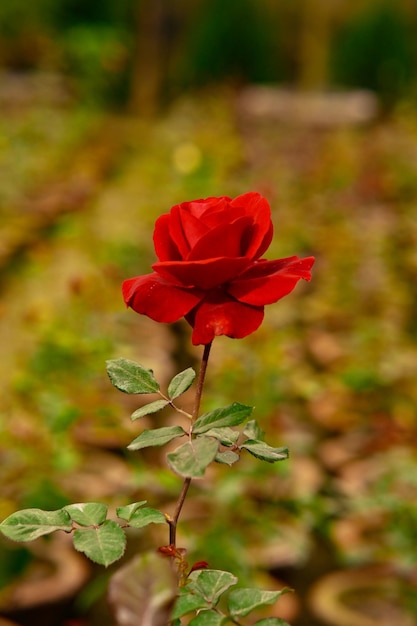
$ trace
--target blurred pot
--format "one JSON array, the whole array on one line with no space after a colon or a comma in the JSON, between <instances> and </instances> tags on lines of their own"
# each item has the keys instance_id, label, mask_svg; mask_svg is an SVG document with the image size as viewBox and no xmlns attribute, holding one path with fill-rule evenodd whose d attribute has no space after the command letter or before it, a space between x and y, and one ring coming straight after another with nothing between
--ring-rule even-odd
<instances>
[{"instance_id":1,"label":"blurred pot","mask_svg":"<svg viewBox=\"0 0 417 626\"><path fill-rule=\"evenodd\" d=\"M368 567L360 569L354 568L330 573L319 580L312 589L309 598L309 602L313 613L321 620L331 626L393 626L416 626L416 615L411 613L411 609L407 610L406 598L410 596L410 590L415 595L416 589L414 583L404 579L387 567Z\"/></svg>"},{"instance_id":2,"label":"blurred pot","mask_svg":"<svg viewBox=\"0 0 417 626\"><path fill-rule=\"evenodd\" d=\"M32 626L39 624L43 626L59 626L71 602L90 577L90 569L85 559L73 549L70 538L65 535L57 534L48 540L39 540L30 545L30 549L34 557L22 575L1 590L0 597L0 613L9 618L23 625ZM8 624L7 619L4 625Z\"/></svg>"}]
</instances>

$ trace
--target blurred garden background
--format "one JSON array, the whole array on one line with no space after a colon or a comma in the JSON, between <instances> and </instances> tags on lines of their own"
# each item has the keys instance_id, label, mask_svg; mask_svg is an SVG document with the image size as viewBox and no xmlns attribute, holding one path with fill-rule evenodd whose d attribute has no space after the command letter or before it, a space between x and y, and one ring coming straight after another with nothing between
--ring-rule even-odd
<instances>
[{"instance_id":1,"label":"blurred garden background","mask_svg":"<svg viewBox=\"0 0 417 626\"><path fill-rule=\"evenodd\" d=\"M150 417L131 423L130 416L140 400L117 392L106 378L105 359L128 357L152 369L165 384L179 369L198 364L200 349L191 347L189 328L184 322L165 327L125 309L120 290L123 279L148 272L154 257L152 235L154 220L177 202L216 195L235 196L253 189L269 198L276 233L268 258L316 255L312 282L300 284L292 295L267 309L263 327L245 340L215 339L210 364L204 410L237 401L255 406L255 415L274 446L289 445L291 459L275 466L244 458L234 468L220 467L192 485L179 535L193 558L238 574L244 583L270 588L288 585L296 590L278 602L278 613L295 626L411 626L417 623L417 10L414 0L63 0L2 0L0 7L0 371L2 382L0 406L0 519L25 507L55 509L72 502L101 501L114 508L139 499L170 512L182 483L168 471L163 454L128 452L125 446L150 424ZM114 626L105 597L110 572L89 565L63 542L37 541L34 550L0 539L0 614L23 626ZM165 532L159 529L133 536L129 554L166 543ZM46 556L51 555L57 569L45 586ZM169 412L155 418L159 426L170 422Z\"/></svg>"}]
</instances>

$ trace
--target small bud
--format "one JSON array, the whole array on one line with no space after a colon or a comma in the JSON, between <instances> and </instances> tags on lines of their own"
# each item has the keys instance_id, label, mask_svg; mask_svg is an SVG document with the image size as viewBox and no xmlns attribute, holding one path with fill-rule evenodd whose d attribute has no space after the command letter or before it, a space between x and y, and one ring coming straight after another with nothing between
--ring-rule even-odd
<instances>
[{"instance_id":1,"label":"small bud","mask_svg":"<svg viewBox=\"0 0 417 626\"><path fill-rule=\"evenodd\" d=\"M194 563L191 568L189 574L193 571L204 569L206 569L210 566L209 565L206 561L199 561L195 563Z\"/></svg>"}]
</instances>

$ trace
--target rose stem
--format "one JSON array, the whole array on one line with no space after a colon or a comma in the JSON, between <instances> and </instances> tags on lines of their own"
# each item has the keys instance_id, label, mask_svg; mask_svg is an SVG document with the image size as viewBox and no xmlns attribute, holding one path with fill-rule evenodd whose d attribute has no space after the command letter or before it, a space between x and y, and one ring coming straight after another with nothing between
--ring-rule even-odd
<instances>
[{"instance_id":1,"label":"rose stem","mask_svg":"<svg viewBox=\"0 0 417 626\"><path fill-rule=\"evenodd\" d=\"M190 437L192 430L192 426L198 416L204 384L208 361L211 347L211 343L205 345L200 367L197 383L195 399L190 429ZM184 481L177 503L174 515L168 520L169 528L169 545L176 547L176 531L179 517L191 482L191 477L187 477Z\"/></svg>"}]
</instances>

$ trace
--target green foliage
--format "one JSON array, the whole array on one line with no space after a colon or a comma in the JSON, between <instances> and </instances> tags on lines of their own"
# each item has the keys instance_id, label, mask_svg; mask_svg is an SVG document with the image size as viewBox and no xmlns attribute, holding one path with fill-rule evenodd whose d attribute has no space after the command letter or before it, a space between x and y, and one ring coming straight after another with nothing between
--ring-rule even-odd
<instances>
[{"instance_id":1,"label":"green foliage","mask_svg":"<svg viewBox=\"0 0 417 626\"><path fill-rule=\"evenodd\" d=\"M223 624L227 623L228 619L214 610L201 610L189 623L194 626L203 626L207 624L209 626L220 626Z\"/></svg>"},{"instance_id":2,"label":"green foliage","mask_svg":"<svg viewBox=\"0 0 417 626\"><path fill-rule=\"evenodd\" d=\"M134 420L142 417L148 415L158 412L170 404L168 400L157 400L147 404L134 411L135 412L131 415L131 419Z\"/></svg>"},{"instance_id":3,"label":"green foliage","mask_svg":"<svg viewBox=\"0 0 417 626\"><path fill-rule=\"evenodd\" d=\"M133 450L137 450L148 447L165 445L176 438L184 436L186 433L181 426L174 426L170 427L162 427L157 429L147 430L143 431L136 439L129 444L128 449Z\"/></svg>"},{"instance_id":4,"label":"green foliage","mask_svg":"<svg viewBox=\"0 0 417 626\"><path fill-rule=\"evenodd\" d=\"M62 38L62 63L68 73L74 77L78 88L79 96L84 99L88 99L92 104L106 103L111 104L125 100L126 95L128 58L130 57L133 35L128 29L119 24L90 24L82 23L72 25L65 29Z\"/></svg>"},{"instance_id":5,"label":"green foliage","mask_svg":"<svg viewBox=\"0 0 417 626\"><path fill-rule=\"evenodd\" d=\"M254 626L291 626L286 621L280 618L274 617L270 617L272 618L267 618L256 621Z\"/></svg>"},{"instance_id":6,"label":"green foliage","mask_svg":"<svg viewBox=\"0 0 417 626\"><path fill-rule=\"evenodd\" d=\"M142 528L152 523L155 524L159 524L166 523L166 519L165 515L158 510L148 507L144 507L137 511L130 517L129 522L130 527L135 528Z\"/></svg>"},{"instance_id":7,"label":"green foliage","mask_svg":"<svg viewBox=\"0 0 417 626\"><path fill-rule=\"evenodd\" d=\"M166 523L166 517L158 510L148 507L143 507L146 501L135 503L122 507L118 507L116 510L118 517L127 521L132 528L141 528L151 523Z\"/></svg>"},{"instance_id":8,"label":"green foliage","mask_svg":"<svg viewBox=\"0 0 417 626\"><path fill-rule=\"evenodd\" d=\"M240 459L239 453L243 448L259 459L270 463L288 458L288 450L284 448L274 448L260 440L249 439L238 445L240 432L230 428L244 423L252 412L252 407L235 402L227 406L200 415L193 423L189 435L189 441L167 455L168 464L175 473L186 478L199 478L203 476L207 467L214 461L231 466ZM167 396L162 393L152 371L132 361L122 358L107 362L107 370L112 384L121 391L132 394L143 394L158 393L163 399L148 403L136 410L132 415L132 420L155 413L170 405L178 412L190 416L176 406L173 401L188 390L195 379L195 372L191 367L174 376L168 385ZM187 434L181 425L145 430L128 445L128 449L135 450L156 446L161 446ZM260 438L264 434L255 421L251 420L246 426L243 435L257 434ZM234 449L226 451L219 449L220 445Z\"/></svg>"},{"instance_id":9,"label":"green foliage","mask_svg":"<svg viewBox=\"0 0 417 626\"><path fill-rule=\"evenodd\" d=\"M200 416L195 422L193 426L193 430L194 434L202 434L214 428L219 428L233 426L240 424L251 414L253 408L238 403L234 403L229 406L215 410Z\"/></svg>"},{"instance_id":10,"label":"green foliage","mask_svg":"<svg viewBox=\"0 0 417 626\"><path fill-rule=\"evenodd\" d=\"M168 395L171 400L173 400L181 395L190 388L195 379L196 375L195 371L190 367L176 375L169 384L168 389Z\"/></svg>"},{"instance_id":11,"label":"green foliage","mask_svg":"<svg viewBox=\"0 0 417 626\"><path fill-rule=\"evenodd\" d=\"M209 437L213 437L219 441L222 445L227 446L234 446L237 442L240 435L239 431L233 429L228 427L215 427L211 428L205 432L205 435Z\"/></svg>"},{"instance_id":12,"label":"green foliage","mask_svg":"<svg viewBox=\"0 0 417 626\"><path fill-rule=\"evenodd\" d=\"M170 467L178 474L183 477L198 478L203 476L207 467L215 459L218 449L218 445L217 441L211 438L202 436L188 442L178 448L174 452L167 454L167 459Z\"/></svg>"},{"instance_id":13,"label":"green foliage","mask_svg":"<svg viewBox=\"0 0 417 626\"><path fill-rule=\"evenodd\" d=\"M99 503L80 503L66 506L64 510L68 512L72 520L73 521L82 526L100 525L106 520L107 514L107 506Z\"/></svg>"},{"instance_id":14,"label":"green foliage","mask_svg":"<svg viewBox=\"0 0 417 626\"><path fill-rule=\"evenodd\" d=\"M123 556L126 545L126 535L117 523L111 520L106 520L98 526L94 528L80 529L75 530L73 538L74 546L78 551L82 552L90 559L97 564L104 565L105 567L118 560Z\"/></svg>"},{"instance_id":15,"label":"green foliage","mask_svg":"<svg viewBox=\"0 0 417 626\"><path fill-rule=\"evenodd\" d=\"M68 512L63 509L52 511L45 511L38 509L27 509L12 514L0 523L0 530L4 535L10 539L23 542L32 541L42 536L58 530L62 530L69 533L72 529L71 518Z\"/></svg>"},{"instance_id":16,"label":"green foliage","mask_svg":"<svg viewBox=\"0 0 417 626\"><path fill-rule=\"evenodd\" d=\"M227 451L221 451L217 453L215 458L216 462L226 464L230 466L239 461L240 457L237 453L230 450L225 450Z\"/></svg>"},{"instance_id":17,"label":"green foliage","mask_svg":"<svg viewBox=\"0 0 417 626\"><path fill-rule=\"evenodd\" d=\"M243 589L237 589L232 591L229 596L228 605L230 612L234 617L239 617L248 615L251 612L259 607L275 603L279 597L284 592L264 591L256 589L245 588Z\"/></svg>"},{"instance_id":18,"label":"green foliage","mask_svg":"<svg viewBox=\"0 0 417 626\"><path fill-rule=\"evenodd\" d=\"M15 541L24 542L32 541L42 536L59 530L72 533L74 546L78 551L82 552L92 561L106 567L123 557L126 545L125 528L131 528L140 529L152 524L166 523L166 517L159 511L149 507L142 507L147 501L143 501L117 508L117 517L124 522L120 524L111 519L107 519L108 508L105 504L97 503L81 503L68 505L56 511L46 511L38 509L28 509L16 512L5 519L0 525L0 532L6 537Z\"/></svg>"},{"instance_id":19,"label":"green foliage","mask_svg":"<svg viewBox=\"0 0 417 626\"><path fill-rule=\"evenodd\" d=\"M270 446L263 441L255 440L248 440L243 443L241 447L245 449L258 459L273 463L274 462L287 459L289 455L288 448L284 447L276 448Z\"/></svg>"},{"instance_id":20,"label":"green foliage","mask_svg":"<svg viewBox=\"0 0 417 626\"><path fill-rule=\"evenodd\" d=\"M179 590L179 596L174 607L172 617L176 619L181 618L198 610L197 616L192 619L190 624L212 625L225 624L231 622L240 624L239 619L248 615L255 610L275 603L282 594L290 591L285 588L280 591L263 591L252 588L242 588L229 591L231 587L237 584L238 580L232 573L220 570L200 570L190 574L187 584ZM277 618L268 618L255 623L267 626L285 626L285 622ZM222 602L224 594L227 594L227 609L223 611Z\"/></svg>"},{"instance_id":21,"label":"green foliage","mask_svg":"<svg viewBox=\"0 0 417 626\"><path fill-rule=\"evenodd\" d=\"M129 521L133 517L140 507L147 503L145 499L144 501L136 502L122 507L118 507L116 510L118 517L127 521Z\"/></svg>"},{"instance_id":22,"label":"green foliage","mask_svg":"<svg viewBox=\"0 0 417 626\"><path fill-rule=\"evenodd\" d=\"M152 370L147 369L132 361L124 358L107 361L107 371L112 384L121 391L128 394L145 394L154 393L159 391L159 384L154 378Z\"/></svg>"}]
</instances>

